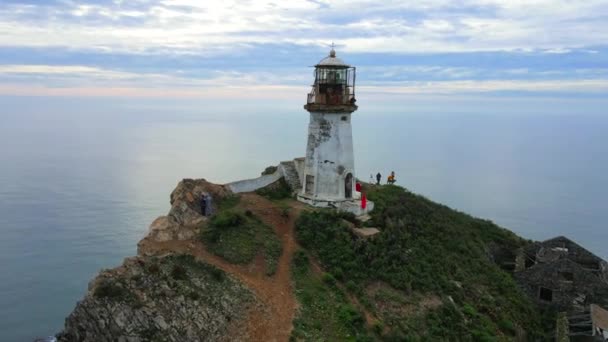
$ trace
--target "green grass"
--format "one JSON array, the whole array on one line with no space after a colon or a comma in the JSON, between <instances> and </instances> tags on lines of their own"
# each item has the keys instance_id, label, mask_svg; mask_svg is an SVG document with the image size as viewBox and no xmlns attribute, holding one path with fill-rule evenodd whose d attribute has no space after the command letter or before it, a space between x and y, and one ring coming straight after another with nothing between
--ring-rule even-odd
<instances>
[{"instance_id":1,"label":"green grass","mask_svg":"<svg viewBox=\"0 0 608 342\"><path fill-rule=\"evenodd\" d=\"M226 210L219 213L211 219L209 225L202 230L201 235L202 240L210 251L232 263L239 264L245 264L250 263L260 252L264 255L266 266L266 274L271 275L275 273L278 260L282 252L282 246L281 242L272 228L264 224L250 212L242 213L236 210Z\"/></svg>"},{"instance_id":2,"label":"green grass","mask_svg":"<svg viewBox=\"0 0 608 342\"><path fill-rule=\"evenodd\" d=\"M315 341L367 341L372 340L366 330L363 315L349 303L344 293L336 285L332 276L326 274L320 277L311 271L309 260L305 253L298 251L294 257L292 270L295 283L295 290L300 307L297 316L294 321L294 329L290 340Z\"/></svg>"},{"instance_id":3,"label":"green grass","mask_svg":"<svg viewBox=\"0 0 608 342\"><path fill-rule=\"evenodd\" d=\"M218 210L220 212L234 208L240 201L240 196L236 194L235 194L224 197L220 198L219 197Z\"/></svg>"},{"instance_id":4,"label":"green grass","mask_svg":"<svg viewBox=\"0 0 608 342\"><path fill-rule=\"evenodd\" d=\"M370 189L367 197L377 205L372 214L373 222L382 232L373 239L364 241L354 237L339 214L327 211L304 212L296 223L296 236L301 245L312 252L321 262L324 268L338 279L348 285L349 291L357 295L361 303L373 303L366 290L370 284L381 282L410 298L439 297L443 305L426 310L417 315L389 316L397 314L376 309L376 313L383 322L392 324L382 336L384 339L437 340L513 340L516 331L524 330L531 341L540 336L541 314L517 287L511 276L493 263L488 255L491 245L513 250L527 242L490 221L478 219L433 202L397 186L383 186Z\"/></svg>"}]
</instances>

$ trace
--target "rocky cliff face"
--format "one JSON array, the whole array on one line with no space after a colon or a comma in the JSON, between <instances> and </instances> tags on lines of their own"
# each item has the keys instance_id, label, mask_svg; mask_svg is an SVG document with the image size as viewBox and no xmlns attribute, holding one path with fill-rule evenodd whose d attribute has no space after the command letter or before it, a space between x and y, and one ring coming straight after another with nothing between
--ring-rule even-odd
<instances>
[{"instance_id":1,"label":"rocky cliff face","mask_svg":"<svg viewBox=\"0 0 608 342\"><path fill-rule=\"evenodd\" d=\"M58 341L133 341L215 341L224 340L242 324L240 314L250 306L255 304L254 296L242 285L219 269L196 261L190 256L176 256L154 257L143 258L139 257L127 259L121 267L103 272L90 284L89 292L66 320L65 330L59 335Z\"/></svg>"},{"instance_id":2,"label":"rocky cliff face","mask_svg":"<svg viewBox=\"0 0 608 342\"><path fill-rule=\"evenodd\" d=\"M163 255L142 255L126 259L123 265L114 269L102 271L89 285L89 291L66 320L64 331L58 334L58 341L89 341L93 342L116 341L213 341L242 339L243 313L258 304L252 292L230 275L213 266L199 262L189 255L169 254ZM214 196L215 204L231 193L223 187L209 183L204 180L187 180L181 181L171 195L171 209L168 215L157 218L150 227L149 235L139 243L191 240L195 238L200 227L207 219L201 215L199 204L203 194Z\"/></svg>"}]
</instances>

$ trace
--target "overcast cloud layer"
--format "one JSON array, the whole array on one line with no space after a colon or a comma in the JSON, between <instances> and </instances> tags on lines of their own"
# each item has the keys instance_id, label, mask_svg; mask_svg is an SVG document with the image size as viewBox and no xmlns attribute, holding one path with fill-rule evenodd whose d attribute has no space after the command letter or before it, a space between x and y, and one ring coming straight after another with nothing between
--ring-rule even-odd
<instances>
[{"instance_id":1,"label":"overcast cloud layer","mask_svg":"<svg viewBox=\"0 0 608 342\"><path fill-rule=\"evenodd\" d=\"M311 81L310 66L327 54L329 44L334 41L340 56L358 67L360 90L391 93L534 92L599 96L608 89L608 0L472 0L458 1L438 0L416 1L293 1L106 0L94 1L49 0L29 1L3 0L0 4L0 94L18 95L157 96L178 96L195 97L225 94L230 97L244 87L254 94L265 94L269 88L276 94L299 94Z\"/></svg>"}]
</instances>

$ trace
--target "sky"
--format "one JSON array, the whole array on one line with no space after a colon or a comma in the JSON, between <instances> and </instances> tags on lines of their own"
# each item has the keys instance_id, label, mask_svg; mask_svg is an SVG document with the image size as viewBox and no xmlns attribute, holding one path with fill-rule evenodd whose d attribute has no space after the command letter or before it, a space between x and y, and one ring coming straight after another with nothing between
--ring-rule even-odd
<instances>
[{"instance_id":1,"label":"sky","mask_svg":"<svg viewBox=\"0 0 608 342\"><path fill-rule=\"evenodd\" d=\"M328 54L330 43L335 43L338 56L357 68L357 88L360 93L382 96L398 95L519 96L545 98L602 98L608 91L608 0L417 0L413 1L373 0L208 1L194 0L109 0L87 1L61 0L0 0L0 97L28 96L228 99L241 98L302 98L312 82L311 66Z\"/></svg>"}]
</instances>

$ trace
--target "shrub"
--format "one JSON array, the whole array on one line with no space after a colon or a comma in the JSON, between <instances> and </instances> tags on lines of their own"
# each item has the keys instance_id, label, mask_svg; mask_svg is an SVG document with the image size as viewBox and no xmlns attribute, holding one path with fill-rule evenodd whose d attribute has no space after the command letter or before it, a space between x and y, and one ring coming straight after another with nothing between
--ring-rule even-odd
<instances>
[{"instance_id":1,"label":"shrub","mask_svg":"<svg viewBox=\"0 0 608 342\"><path fill-rule=\"evenodd\" d=\"M502 331L509 334L510 335L515 335L516 330L514 325L513 322L507 319L502 319L498 322L498 326L500 329Z\"/></svg>"},{"instance_id":2,"label":"shrub","mask_svg":"<svg viewBox=\"0 0 608 342\"><path fill-rule=\"evenodd\" d=\"M360 326L364 324L364 319L361 313L356 310L352 305L346 304L341 307L338 312L338 316L341 321L346 324L352 327L356 327Z\"/></svg>"},{"instance_id":3,"label":"shrub","mask_svg":"<svg viewBox=\"0 0 608 342\"><path fill-rule=\"evenodd\" d=\"M93 295L98 298L103 298L122 299L126 298L129 292L123 285L116 281L112 279L103 279L100 283L95 289Z\"/></svg>"},{"instance_id":4,"label":"shrub","mask_svg":"<svg viewBox=\"0 0 608 342\"><path fill-rule=\"evenodd\" d=\"M277 170L277 166L269 166L265 168L265 169L261 174L262 176L266 175L270 175L275 173Z\"/></svg>"},{"instance_id":5,"label":"shrub","mask_svg":"<svg viewBox=\"0 0 608 342\"><path fill-rule=\"evenodd\" d=\"M470 305L469 304L465 304L462 309L462 312L468 316L471 317L476 317L478 314L476 309Z\"/></svg>"},{"instance_id":6,"label":"shrub","mask_svg":"<svg viewBox=\"0 0 608 342\"><path fill-rule=\"evenodd\" d=\"M350 291L355 293L359 292L359 286L352 280L348 280L346 284L346 288Z\"/></svg>"},{"instance_id":7,"label":"shrub","mask_svg":"<svg viewBox=\"0 0 608 342\"><path fill-rule=\"evenodd\" d=\"M213 217L211 221L211 225L215 228L223 228L234 227L238 226L245 221L245 218L240 214L236 212L232 211L223 211Z\"/></svg>"},{"instance_id":8,"label":"shrub","mask_svg":"<svg viewBox=\"0 0 608 342\"><path fill-rule=\"evenodd\" d=\"M336 279L340 280L344 280L344 273L340 267L336 267L333 269L333 273Z\"/></svg>"},{"instance_id":9,"label":"shrub","mask_svg":"<svg viewBox=\"0 0 608 342\"><path fill-rule=\"evenodd\" d=\"M160 272L160 268L158 264L154 263L150 265L149 265L147 269L148 272L152 274L158 274Z\"/></svg>"},{"instance_id":10,"label":"shrub","mask_svg":"<svg viewBox=\"0 0 608 342\"><path fill-rule=\"evenodd\" d=\"M379 321L375 321L372 326L372 330L378 335L381 335L384 329L383 323Z\"/></svg>"},{"instance_id":11,"label":"shrub","mask_svg":"<svg viewBox=\"0 0 608 342\"><path fill-rule=\"evenodd\" d=\"M223 281L225 276L225 273L220 269L213 267L211 270L211 274L214 279L218 281Z\"/></svg>"},{"instance_id":12,"label":"shrub","mask_svg":"<svg viewBox=\"0 0 608 342\"><path fill-rule=\"evenodd\" d=\"M196 301L200 299L201 297L198 293L194 291L190 291L187 296L190 300Z\"/></svg>"},{"instance_id":13,"label":"shrub","mask_svg":"<svg viewBox=\"0 0 608 342\"><path fill-rule=\"evenodd\" d=\"M171 276L176 280L186 280L188 279L188 275L186 270L183 266L179 265L174 265L171 271Z\"/></svg>"},{"instance_id":14,"label":"shrub","mask_svg":"<svg viewBox=\"0 0 608 342\"><path fill-rule=\"evenodd\" d=\"M308 257L304 251L303 250L299 250L294 253L293 259L293 263L296 269L297 270L301 271L302 270L307 270L309 265L309 261Z\"/></svg>"},{"instance_id":15,"label":"shrub","mask_svg":"<svg viewBox=\"0 0 608 342\"><path fill-rule=\"evenodd\" d=\"M336 279L329 273L323 273L321 278L323 282L331 286L334 286L336 283Z\"/></svg>"}]
</instances>

